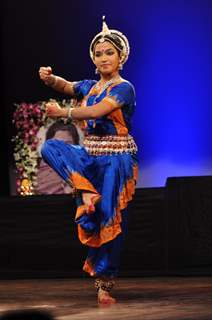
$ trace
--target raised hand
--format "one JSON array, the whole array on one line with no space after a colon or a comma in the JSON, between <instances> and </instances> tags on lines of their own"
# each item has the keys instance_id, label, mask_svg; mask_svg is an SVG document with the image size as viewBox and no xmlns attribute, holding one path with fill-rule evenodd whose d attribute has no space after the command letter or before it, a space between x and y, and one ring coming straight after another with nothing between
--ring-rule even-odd
<instances>
[{"instance_id":1,"label":"raised hand","mask_svg":"<svg viewBox=\"0 0 212 320\"><path fill-rule=\"evenodd\" d=\"M45 104L46 108L46 113L49 117L54 118L61 117L62 115L62 109L57 102L49 102Z\"/></svg>"},{"instance_id":2,"label":"raised hand","mask_svg":"<svg viewBox=\"0 0 212 320\"><path fill-rule=\"evenodd\" d=\"M55 77L56 78L52 73L52 69L49 65L48 67L40 67L39 72L39 76L42 81L47 85L50 86L48 85L53 85L55 81Z\"/></svg>"}]
</instances>

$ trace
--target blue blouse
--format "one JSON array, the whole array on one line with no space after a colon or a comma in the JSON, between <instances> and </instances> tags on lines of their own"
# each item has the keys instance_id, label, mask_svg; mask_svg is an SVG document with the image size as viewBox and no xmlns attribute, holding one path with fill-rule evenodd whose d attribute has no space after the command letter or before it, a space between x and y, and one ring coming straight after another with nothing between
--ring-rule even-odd
<instances>
[{"instance_id":1,"label":"blue blouse","mask_svg":"<svg viewBox=\"0 0 212 320\"><path fill-rule=\"evenodd\" d=\"M97 119L93 120L87 120L86 130L88 134L97 135L126 135L130 132L131 126L131 118L135 108L135 91L133 86L130 82L126 81L120 81L110 85L102 92L98 92L95 85L98 82L94 80L84 80L75 83L74 86L75 95L77 99L82 101L82 105L85 106L90 107L98 103L104 99L105 103L108 97L108 104L112 103L111 102L111 98L117 102L121 106L110 113Z\"/></svg>"}]
</instances>

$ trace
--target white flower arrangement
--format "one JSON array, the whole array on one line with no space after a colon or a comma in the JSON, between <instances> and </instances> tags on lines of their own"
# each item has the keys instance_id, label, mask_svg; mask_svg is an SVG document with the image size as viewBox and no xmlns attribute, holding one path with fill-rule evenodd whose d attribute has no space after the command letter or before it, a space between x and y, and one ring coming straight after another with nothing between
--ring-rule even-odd
<instances>
[{"instance_id":1,"label":"white flower arrangement","mask_svg":"<svg viewBox=\"0 0 212 320\"><path fill-rule=\"evenodd\" d=\"M17 130L17 134L13 137L12 141L14 142L14 157L16 168L17 173L16 184L17 193L24 196L27 195L31 195L35 194L37 179L38 162L41 156L40 153L41 146L45 139L45 135L47 128L55 121L49 118L48 118L45 112L45 105L47 101L35 103L25 103L15 104L16 109L13 115L13 122ZM73 100L63 100L62 102L58 102L61 107L68 107L76 105L76 101L72 99ZM71 121L66 119L63 121L67 123ZM56 101L51 99L50 101Z\"/></svg>"}]
</instances>

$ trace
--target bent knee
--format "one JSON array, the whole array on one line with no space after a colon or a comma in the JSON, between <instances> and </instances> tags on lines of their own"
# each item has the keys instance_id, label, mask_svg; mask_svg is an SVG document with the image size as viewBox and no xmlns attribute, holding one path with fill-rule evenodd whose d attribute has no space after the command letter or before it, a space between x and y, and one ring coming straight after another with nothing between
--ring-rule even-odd
<instances>
[{"instance_id":1,"label":"bent knee","mask_svg":"<svg viewBox=\"0 0 212 320\"><path fill-rule=\"evenodd\" d=\"M45 158L48 153L51 152L52 148L53 150L54 148L55 141L51 139L47 140L43 143L41 150L41 154L43 158L44 157Z\"/></svg>"}]
</instances>

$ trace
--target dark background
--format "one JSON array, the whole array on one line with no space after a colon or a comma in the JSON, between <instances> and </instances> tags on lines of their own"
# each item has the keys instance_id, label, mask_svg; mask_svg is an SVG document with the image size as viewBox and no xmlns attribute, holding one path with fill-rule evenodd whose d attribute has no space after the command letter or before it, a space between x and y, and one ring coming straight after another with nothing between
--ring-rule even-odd
<instances>
[{"instance_id":1,"label":"dark background","mask_svg":"<svg viewBox=\"0 0 212 320\"><path fill-rule=\"evenodd\" d=\"M38 70L40 66L52 66L54 72L70 80L78 80L95 77L95 69L89 56L88 48L91 40L102 27L101 16L105 15L109 27L120 30L128 37L131 48L130 58L124 68L122 75L135 85L137 97L137 107L133 122L133 134L138 144L141 172L138 187L149 187L164 186L167 178L171 176L189 176L212 175L212 128L210 119L212 118L211 98L212 50L212 2L208 0L130 0L123 1L115 0L88 1L80 0L76 1L64 0L26 1L1 0L1 7L1 89L0 128L1 143L0 164L0 195L9 195L10 189L9 172L11 175L12 161L12 149L11 138L14 133L12 126L12 114L14 110L14 103L27 102L34 102L60 96L43 85L38 78Z\"/></svg>"},{"instance_id":2,"label":"dark background","mask_svg":"<svg viewBox=\"0 0 212 320\"><path fill-rule=\"evenodd\" d=\"M47 276L51 265L50 275L64 275L78 273L84 252L75 236L71 239L74 208L70 209L71 198L66 197L6 197L10 192L9 172L12 165L12 149L11 138L14 133L12 122L13 104L21 102L35 102L58 96L55 92L44 86L38 78L38 70L40 66L52 66L55 73L71 80L95 78L94 67L88 53L89 44L95 34L101 30L101 16L105 13L109 27L120 29L129 37L131 48L131 56L123 71L123 76L135 84L137 95L137 109L134 119L133 133L140 147L141 179L144 186L164 185L167 176L176 175L195 175L212 174L211 90L212 2L208 0L182 0L104 1L71 1L67 0L51 1L2 0L1 5L1 38L0 65L1 69L0 148L0 172L1 244L1 276L22 275L40 275ZM131 208L131 218L126 252L124 258L126 269L122 272L127 275L161 274L211 274L212 257L211 252L211 202L212 196L211 177L170 179L166 188L138 189L135 200ZM59 255L56 266L55 256Z\"/></svg>"},{"instance_id":3,"label":"dark background","mask_svg":"<svg viewBox=\"0 0 212 320\"><path fill-rule=\"evenodd\" d=\"M66 0L58 1L32 1L22 0L18 1L4 0L0 3L2 8L1 13L2 17L1 22L1 42L2 46L1 55L1 112L0 117L1 143L1 152L0 167L1 172L0 195L9 195L9 167L13 164L11 139L15 129L12 128L12 114L14 110L14 103L27 102L35 102L55 97L60 98L66 98L41 84L38 75L38 70L40 66L51 66L54 73L60 75L69 80L79 80L89 78L95 78L95 69L89 55L88 49L90 42L96 33L101 31L102 26L101 17L108 12L108 4L105 0L101 2L101 7L96 7L97 1L70 1ZM119 25L119 21L124 19L111 12L109 22L114 25Z\"/></svg>"}]
</instances>

